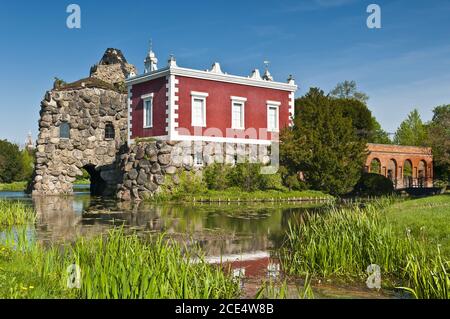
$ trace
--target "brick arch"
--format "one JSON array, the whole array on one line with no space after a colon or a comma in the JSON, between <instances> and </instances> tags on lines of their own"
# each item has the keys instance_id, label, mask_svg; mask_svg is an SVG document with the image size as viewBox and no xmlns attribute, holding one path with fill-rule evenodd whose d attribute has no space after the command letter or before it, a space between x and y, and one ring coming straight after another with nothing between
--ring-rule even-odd
<instances>
[{"instance_id":1,"label":"brick arch","mask_svg":"<svg viewBox=\"0 0 450 319\"><path fill-rule=\"evenodd\" d=\"M422 147L376 144L368 144L368 156L366 162L366 170L369 171L372 160L377 159L381 161L381 174L389 178L393 181L396 188L413 187L433 187L433 159L431 149L432 148ZM408 159L411 163L411 178L408 180L405 179L404 169L405 163ZM423 166L425 166L425 170L423 170Z\"/></svg>"},{"instance_id":2,"label":"brick arch","mask_svg":"<svg viewBox=\"0 0 450 319\"><path fill-rule=\"evenodd\" d=\"M369 162L368 172L372 173L376 173L381 174L382 168L381 160L377 157L373 157ZM379 170L378 172L374 172L372 168L372 163L375 162L373 161L378 162Z\"/></svg>"}]
</instances>

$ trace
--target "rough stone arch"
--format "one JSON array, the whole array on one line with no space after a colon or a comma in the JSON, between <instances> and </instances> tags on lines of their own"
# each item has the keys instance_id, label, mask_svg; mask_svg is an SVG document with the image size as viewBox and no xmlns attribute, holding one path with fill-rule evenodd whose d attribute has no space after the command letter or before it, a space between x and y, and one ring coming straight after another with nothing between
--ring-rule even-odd
<instances>
[{"instance_id":1,"label":"rough stone arch","mask_svg":"<svg viewBox=\"0 0 450 319\"><path fill-rule=\"evenodd\" d=\"M92 183L92 191L97 195L114 195L122 177L119 158L126 148L128 133L127 94L117 84L124 81L130 72L136 72L135 67L127 64L120 51L113 49L108 49L98 67L91 69L91 77L69 84L56 84L53 90L46 93L45 97L41 104L35 171L35 177L32 187L33 195L64 195L73 193L73 183L77 176L81 176L83 167L90 173ZM70 129L68 138L60 136L60 127L63 123L67 123ZM105 138L105 128L110 123L114 129L114 138Z\"/></svg>"}]
</instances>

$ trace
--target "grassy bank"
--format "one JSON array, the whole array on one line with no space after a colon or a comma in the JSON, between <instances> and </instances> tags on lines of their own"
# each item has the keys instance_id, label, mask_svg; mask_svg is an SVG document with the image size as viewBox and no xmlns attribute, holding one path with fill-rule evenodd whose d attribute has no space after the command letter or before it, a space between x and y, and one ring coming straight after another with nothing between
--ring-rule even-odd
<instances>
[{"instance_id":1,"label":"grassy bank","mask_svg":"<svg viewBox=\"0 0 450 319\"><path fill-rule=\"evenodd\" d=\"M409 232L414 237L422 241L432 249L438 245L441 245L441 251L444 257L450 260L450 194L428 197L419 199L409 200L395 204L386 208L384 212L389 222L393 227L399 236L403 236Z\"/></svg>"},{"instance_id":2,"label":"grassy bank","mask_svg":"<svg viewBox=\"0 0 450 319\"><path fill-rule=\"evenodd\" d=\"M383 210L390 203L386 202L381 204L372 204L362 208L357 207L342 209L335 208L325 214L312 214L305 216L302 223L290 226L285 246L281 253L283 269L290 275L299 275L312 274L317 277L328 278L337 277L357 280L364 282L367 277L366 270L369 265L376 264L380 266L383 280L382 285L390 289L396 286L403 286L415 296L419 298L450 298L450 261L440 254L439 249L416 238L411 235L397 232L389 223Z\"/></svg>"},{"instance_id":3,"label":"grassy bank","mask_svg":"<svg viewBox=\"0 0 450 319\"><path fill-rule=\"evenodd\" d=\"M24 204L24 203L0 199L0 229L6 228L19 225L24 225L34 223L36 216L35 212L31 207Z\"/></svg>"},{"instance_id":4,"label":"grassy bank","mask_svg":"<svg viewBox=\"0 0 450 319\"><path fill-rule=\"evenodd\" d=\"M3 183L0 183L0 191L23 191L25 190L27 186L27 182L23 181L24 182Z\"/></svg>"},{"instance_id":5,"label":"grassy bank","mask_svg":"<svg viewBox=\"0 0 450 319\"><path fill-rule=\"evenodd\" d=\"M209 202L207 201L215 202L220 201L224 202L229 201L277 201L300 200L316 200L320 199L325 200L331 200L333 197L322 192L309 190L305 191L272 190L260 191L246 192L236 188L231 188L222 191L212 190L206 190L192 193L178 192L171 194L161 194L149 200L184 202L202 201Z\"/></svg>"},{"instance_id":6,"label":"grassy bank","mask_svg":"<svg viewBox=\"0 0 450 319\"><path fill-rule=\"evenodd\" d=\"M25 191L27 186L28 182L24 181L20 182L6 183L0 183L0 191L5 191L18 192ZM90 184L90 180L88 179L81 179L74 182L74 185L88 185Z\"/></svg>"},{"instance_id":7,"label":"grassy bank","mask_svg":"<svg viewBox=\"0 0 450 319\"><path fill-rule=\"evenodd\" d=\"M106 236L101 236L88 240L80 239L72 246L44 248L37 243L30 243L23 233L0 244L0 298L112 298L116 299L129 298L231 298L238 297L240 292L238 283L218 267L214 267L202 262L194 263L189 261L191 257L196 257L179 244L167 239L162 235L148 242L143 241L135 235L125 235L122 230L113 230ZM81 289L68 289L67 284L68 276L67 267L75 263L80 266L81 274Z\"/></svg>"}]
</instances>

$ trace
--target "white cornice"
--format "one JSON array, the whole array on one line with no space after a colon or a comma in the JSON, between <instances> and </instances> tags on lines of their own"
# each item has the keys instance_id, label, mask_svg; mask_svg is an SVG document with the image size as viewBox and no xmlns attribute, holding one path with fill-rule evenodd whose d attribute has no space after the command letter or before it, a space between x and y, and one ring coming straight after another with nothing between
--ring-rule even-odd
<instances>
[{"instance_id":1,"label":"white cornice","mask_svg":"<svg viewBox=\"0 0 450 319\"><path fill-rule=\"evenodd\" d=\"M145 74L133 77L126 80L126 85L132 85L144 82L168 75L175 75L208 80L252 86L266 88L282 90L291 92L295 92L298 88L297 85L286 83L262 80L239 76L224 74L210 72L178 67L166 67L166 68Z\"/></svg>"}]
</instances>

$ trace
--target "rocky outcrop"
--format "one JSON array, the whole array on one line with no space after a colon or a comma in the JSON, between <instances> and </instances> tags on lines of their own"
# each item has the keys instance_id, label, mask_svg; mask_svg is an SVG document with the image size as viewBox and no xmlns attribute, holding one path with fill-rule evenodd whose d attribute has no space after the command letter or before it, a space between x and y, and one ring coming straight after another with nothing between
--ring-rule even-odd
<instances>
[{"instance_id":1,"label":"rocky outcrop","mask_svg":"<svg viewBox=\"0 0 450 319\"><path fill-rule=\"evenodd\" d=\"M90 77L96 78L109 83L114 84L120 83L122 82L131 75L137 75L137 70L135 66L128 63L120 50L112 48L108 48L99 63L91 68Z\"/></svg>"}]
</instances>

